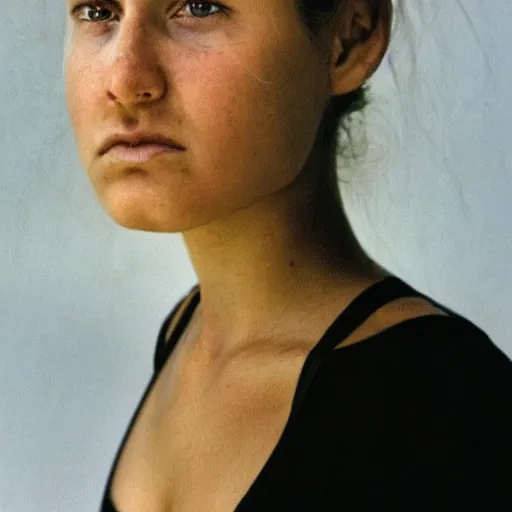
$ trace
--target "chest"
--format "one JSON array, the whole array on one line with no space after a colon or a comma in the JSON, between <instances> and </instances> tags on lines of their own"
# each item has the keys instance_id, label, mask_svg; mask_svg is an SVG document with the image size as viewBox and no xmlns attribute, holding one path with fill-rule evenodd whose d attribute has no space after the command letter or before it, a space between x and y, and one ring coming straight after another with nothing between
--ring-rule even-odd
<instances>
[{"instance_id":1,"label":"chest","mask_svg":"<svg viewBox=\"0 0 512 512\"><path fill-rule=\"evenodd\" d=\"M165 368L146 398L120 456L111 485L111 497L119 512L200 512L204 511L233 512L264 466L278 442L290 413L294 392L306 354L285 359L281 358L279 363L259 365L266 370L257 372L255 362L244 372L238 363L236 372L227 370L216 376L203 377L196 385L186 384L169 368Z\"/></svg>"},{"instance_id":2,"label":"chest","mask_svg":"<svg viewBox=\"0 0 512 512\"><path fill-rule=\"evenodd\" d=\"M179 345L163 368L145 400L123 447L112 478L110 494L118 512L233 512L254 483L281 437L289 415L298 380L306 358L319 334L314 332L308 342L291 344L294 348L278 354L255 355L243 360L236 360L214 372L199 366L187 366L179 362L187 359L181 355ZM344 340L344 345L357 343L398 321L415 316L435 313L430 305L419 304L413 312L408 308L401 308L367 322Z\"/></svg>"}]
</instances>

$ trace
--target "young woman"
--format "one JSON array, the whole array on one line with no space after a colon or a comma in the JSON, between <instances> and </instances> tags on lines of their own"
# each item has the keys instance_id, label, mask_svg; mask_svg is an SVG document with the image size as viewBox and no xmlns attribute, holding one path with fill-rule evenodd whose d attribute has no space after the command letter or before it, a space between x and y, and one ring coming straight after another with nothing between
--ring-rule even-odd
<instances>
[{"instance_id":1,"label":"young woman","mask_svg":"<svg viewBox=\"0 0 512 512\"><path fill-rule=\"evenodd\" d=\"M363 107L365 84L379 66L389 46L393 16L392 0L224 0L220 3L183 0L69 0L65 63L67 104L82 161L103 208L120 226L144 231L181 233L199 281L164 320L155 351L155 370L118 451L105 490L101 510L124 512L212 512L288 510L381 510L390 507L412 510L461 510L465 503L488 510L511 510L510 465L512 458L512 363L477 326L410 287L368 257L353 234L343 208L336 179L337 130L348 113Z\"/></svg>"}]
</instances>

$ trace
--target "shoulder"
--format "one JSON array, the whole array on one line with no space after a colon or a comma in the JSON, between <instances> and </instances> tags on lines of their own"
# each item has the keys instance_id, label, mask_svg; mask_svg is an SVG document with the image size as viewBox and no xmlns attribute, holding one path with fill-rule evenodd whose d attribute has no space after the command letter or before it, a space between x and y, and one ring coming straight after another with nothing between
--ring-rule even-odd
<instances>
[{"instance_id":1,"label":"shoulder","mask_svg":"<svg viewBox=\"0 0 512 512\"><path fill-rule=\"evenodd\" d=\"M512 505L510 489L512 450L512 362L484 331L462 317L452 317L426 325L416 335L422 348L415 353L416 369L408 372L409 382L403 383L410 387L407 394L410 426L405 426L405 447L418 458L412 465L417 475L398 478L404 486L412 486L441 500L444 493L447 504L460 506L463 502L474 507L477 502L491 509L497 502L506 508Z\"/></svg>"},{"instance_id":2,"label":"shoulder","mask_svg":"<svg viewBox=\"0 0 512 512\"><path fill-rule=\"evenodd\" d=\"M319 367L305 398L317 418L323 417L322 421L344 422L343 430L350 429L350 435L356 436L363 432L369 437L380 438L385 432L406 438L410 435L461 442L465 438L482 439L493 434L493 439L485 439L486 443L512 442L512 362L492 341L488 335L469 321L461 317L424 316L402 322L372 336L365 341L329 353Z\"/></svg>"},{"instance_id":3,"label":"shoulder","mask_svg":"<svg viewBox=\"0 0 512 512\"><path fill-rule=\"evenodd\" d=\"M486 333L470 321L458 315L448 316L431 315L411 319L392 326L355 345L334 351L325 365L327 373L334 371L338 375L352 375L354 379L364 381L363 389L368 389L368 393L388 388L393 390L397 397L414 394L417 400L429 401L440 406L444 404L448 407L478 405L480 411L496 409L501 401L508 400L512 406L512 361L490 338ZM500 411L494 410L495 415Z\"/></svg>"},{"instance_id":4,"label":"shoulder","mask_svg":"<svg viewBox=\"0 0 512 512\"><path fill-rule=\"evenodd\" d=\"M394 326L368 340L335 352L320 368L307 408L316 414L316 429L320 430L334 457L341 451L351 463L350 479L356 485L363 481L381 482L377 487L366 486L367 496L379 496L379 503L406 503L409 498L417 506L424 500L430 504L470 502L481 498L490 503L498 496L512 500L508 487L512 472L509 468L512 456L512 362L492 341L487 334L470 322L460 317L421 317Z\"/></svg>"},{"instance_id":5,"label":"shoulder","mask_svg":"<svg viewBox=\"0 0 512 512\"><path fill-rule=\"evenodd\" d=\"M404 371L408 378L411 393L415 393L425 421L429 424L461 438L464 432L469 436L480 436L489 434L494 430L497 441L499 432L508 436L503 428L512 429L512 361L490 338L485 332L468 320L459 316L438 318L425 318L422 322L412 323L402 332L404 350L406 357L402 364L410 363L410 367Z\"/></svg>"},{"instance_id":6,"label":"shoulder","mask_svg":"<svg viewBox=\"0 0 512 512\"><path fill-rule=\"evenodd\" d=\"M406 354L410 353L416 367L415 372L419 385L424 380L428 382L432 389L440 392L439 385L443 386L446 391L450 390L455 393L470 389L476 393L475 398L492 391L497 395L504 393L512 397L512 361L490 338L485 332L470 321L458 315L444 317L426 317L416 322L411 322L405 326L400 334Z\"/></svg>"}]
</instances>

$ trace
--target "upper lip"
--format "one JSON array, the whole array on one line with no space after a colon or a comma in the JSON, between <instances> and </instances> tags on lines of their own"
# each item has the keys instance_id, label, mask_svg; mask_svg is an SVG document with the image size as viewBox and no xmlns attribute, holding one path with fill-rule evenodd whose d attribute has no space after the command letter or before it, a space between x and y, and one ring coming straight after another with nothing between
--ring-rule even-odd
<instances>
[{"instance_id":1,"label":"upper lip","mask_svg":"<svg viewBox=\"0 0 512 512\"><path fill-rule=\"evenodd\" d=\"M180 144L171 138L159 133L138 132L138 133L127 134L117 133L107 138L101 146L99 150L99 155L102 155L114 146L118 144L126 144L135 145L143 143L150 143L167 145L177 149L185 149Z\"/></svg>"}]
</instances>

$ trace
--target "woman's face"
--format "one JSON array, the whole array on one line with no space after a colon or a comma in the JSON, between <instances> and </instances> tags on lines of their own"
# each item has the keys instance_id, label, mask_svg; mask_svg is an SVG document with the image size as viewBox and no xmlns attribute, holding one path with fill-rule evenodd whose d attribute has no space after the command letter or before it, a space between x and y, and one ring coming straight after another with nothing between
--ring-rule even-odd
<instances>
[{"instance_id":1,"label":"woman's face","mask_svg":"<svg viewBox=\"0 0 512 512\"><path fill-rule=\"evenodd\" d=\"M68 21L65 63L65 76L67 104L81 160L103 207L116 222L128 228L152 231L181 232L233 213L279 191L295 180L311 152L324 107L330 96L327 57L311 44L301 24L292 0L226 0L221 3L180 0L106 0L79 6L80 0L67 0ZM100 156L99 150L107 137L119 133L156 132L176 140L185 150L161 153L142 163L128 163L109 153Z\"/></svg>"}]
</instances>

